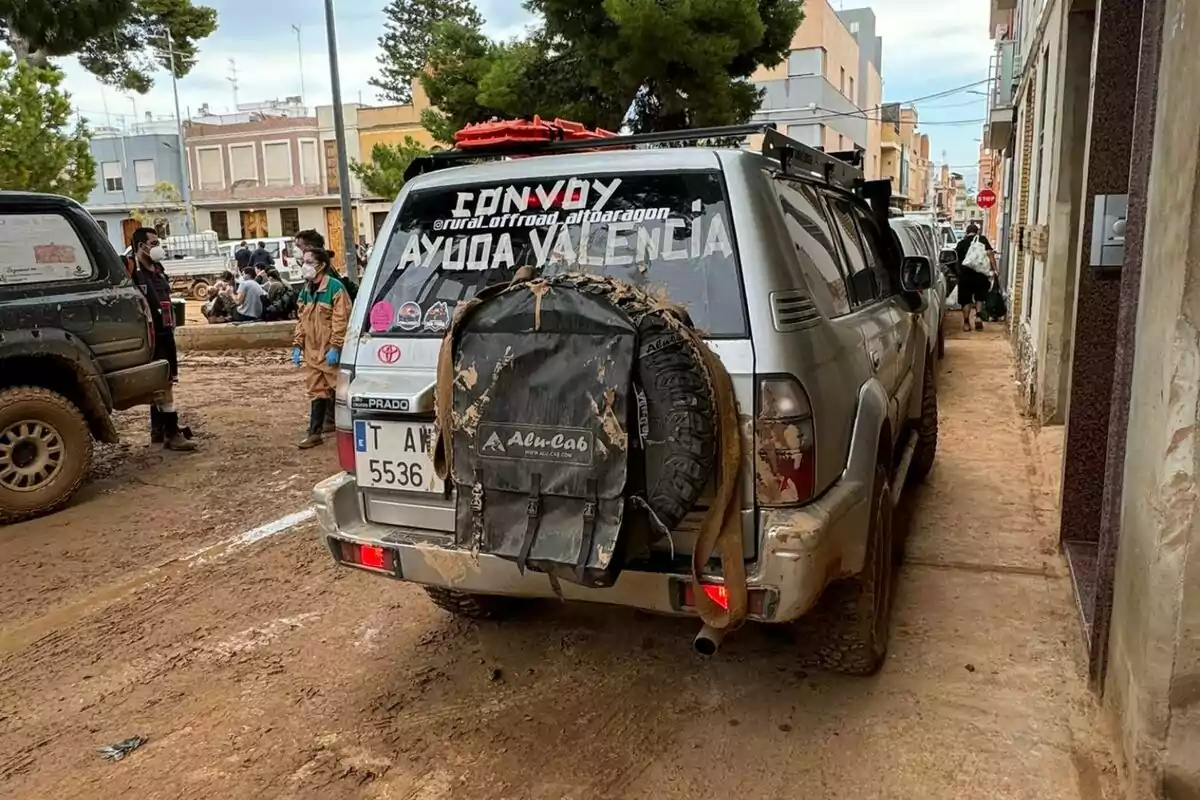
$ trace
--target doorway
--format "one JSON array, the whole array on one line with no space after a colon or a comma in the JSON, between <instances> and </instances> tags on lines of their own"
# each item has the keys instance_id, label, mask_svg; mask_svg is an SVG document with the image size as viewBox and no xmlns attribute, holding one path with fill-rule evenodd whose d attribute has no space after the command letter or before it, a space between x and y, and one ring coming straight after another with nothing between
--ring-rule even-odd
<instances>
[{"instance_id":1,"label":"doorway","mask_svg":"<svg viewBox=\"0 0 1200 800\"><path fill-rule=\"evenodd\" d=\"M121 221L121 228L122 240L125 247L129 247L131 244L133 232L141 226L135 218L127 218Z\"/></svg>"},{"instance_id":2,"label":"doorway","mask_svg":"<svg viewBox=\"0 0 1200 800\"><path fill-rule=\"evenodd\" d=\"M245 210L240 212L240 216L243 239L264 239L269 237L266 210Z\"/></svg>"},{"instance_id":3,"label":"doorway","mask_svg":"<svg viewBox=\"0 0 1200 800\"><path fill-rule=\"evenodd\" d=\"M326 248L334 253L334 265L344 271L346 267L346 260L344 252L344 231L340 207L325 207L326 234ZM352 209L352 223L356 233L358 228L358 222L357 209Z\"/></svg>"}]
</instances>

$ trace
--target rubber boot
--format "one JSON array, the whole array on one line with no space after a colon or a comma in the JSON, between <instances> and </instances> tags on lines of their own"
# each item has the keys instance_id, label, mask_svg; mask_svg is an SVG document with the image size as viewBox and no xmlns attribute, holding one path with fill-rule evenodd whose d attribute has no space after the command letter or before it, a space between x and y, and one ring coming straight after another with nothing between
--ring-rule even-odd
<instances>
[{"instance_id":1,"label":"rubber boot","mask_svg":"<svg viewBox=\"0 0 1200 800\"><path fill-rule=\"evenodd\" d=\"M164 435L162 413L157 406L151 405L150 410L150 440L152 444L162 444L164 441Z\"/></svg>"},{"instance_id":2,"label":"rubber boot","mask_svg":"<svg viewBox=\"0 0 1200 800\"><path fill-rule=\"evenodd\" d=\"M163 422L164 448L168 450L182 452L190 452L196 450L196 444L185 437L179 427L177 412L161 412Z\"/></svg>"},{"instance_id":3,"label":"rubber boot","mask_svg":"<svg viewBox=\"0 0 1200 800\"><path fill-rule=\"evenodd\" d=\"M335 402L332 395L325 399L325 408L323 424L321 430L322 434L331 434L336 432L335 415Z\"/></svg>"},{"instance_id":4,"label":"rubber boot","mask_svg":"<svg viewBox=\"0 0 1200 800\"><path fill-rule=\"evenodd\" d=\"M312 398L310 409L310 417L308 429L308 436L297 445L301 449L308 449L323 444L322 429L325 417L325 407L328 402L327 398Z\"/></svg>"}]
</instances>

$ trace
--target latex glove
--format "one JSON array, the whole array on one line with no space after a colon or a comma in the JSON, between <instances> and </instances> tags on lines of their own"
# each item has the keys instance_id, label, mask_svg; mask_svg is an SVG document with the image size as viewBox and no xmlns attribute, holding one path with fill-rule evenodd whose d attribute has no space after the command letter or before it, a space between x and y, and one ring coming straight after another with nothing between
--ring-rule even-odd
<instances>
[{"instance_id":1,"label":"latex glove","mask_svg":"<svg viewBox=\"0 0 1200 800\"><path fill-rule=\"evenodd\" d=\"M336 348L331 348L326 355L325 361L328 366L332 367L336 367L340 360L340 349Z\"/></svg>"},{"instance_id":2,"label":"latex glove","mask_svg":"<svg viewBox=\"0 0 1200 800\"><path fill-rule=\"evenodd\" d=\"M301 366L302 355L302 351L300 347L294 347L292 351L291 358L293 365L297 367Z\"/></svg>"}]
</instances>

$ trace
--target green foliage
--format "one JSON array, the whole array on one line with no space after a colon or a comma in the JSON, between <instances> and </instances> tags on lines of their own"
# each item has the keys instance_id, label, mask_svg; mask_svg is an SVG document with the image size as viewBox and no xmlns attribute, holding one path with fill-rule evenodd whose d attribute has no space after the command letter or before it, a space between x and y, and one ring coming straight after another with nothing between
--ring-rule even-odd
<instances>
[{"instance_id":1,"label":"green foliage","mask_svg":"<svg viewBox=\"0 0 1200 800\"><path fill-rule=\"evenodd\" d=\"M542 26L522 39L495 43L482 34L479 22L445 22L434 26L427 71L420 79L441 117L429 116L425 126L442 142L446 131L495 117L561 117L617 131L625 122L636 132L743 123L758 109L762 94L748 79L759 66L774 66L786 58L792 37L803 19L802 0L526 0L526 8L542 17Z\"/></svg>"},{"instance_id":2,"label":"green foliage","mask_svg":"<svg viewBox=\"0 0 1200 800\"><path fill-rule=\"evenodd\" d=\"M372 147L370 163L352 161L349 168L362 182L368 193L374 197L395 200L404 184L404 172L415 158L427 154L428 149L409 136L405 136L403 143L396 145L379 143Z\"/></svg>"},{"instance_id":3,"label":"green foliage","mask_svg":"<svg viewBox=\"0 0 1200 800\"><path fill-rule=\"evenodd\" d=\"M151 75L156 68L173 69L178 78L185 75L195 66L198 42L215 32L218 14L213 8L193 4L193 0L0 0L0 41L10 46L18 59L36 66L48 66L51 58L77 55L82 66L105 83L122 89L144 93L154 84ZM171 33L175 56L173 66L168 50L167 31Z\"/></svg>"},{"instance_id":4,"label":"green foliage","mask_svg":"<svg viewBox=\"0 0 1200 800\"><path fill-rule=\"evenodd\" d=\"M182 199L179 189L173 184L168 181L159 181L153 188L149 198L138 207L131 209L131 216L138 221L139 225L153 227L157 230L165 230L168 222L168 215L179 210L182 206Z\"/></svg>"},{"instance_id":5,"label":"green foliage","mask_svg":"<svg viewBox=\"0 0 1200 800\"><path fill-rule=\"evenodd\" d=\"M96 164L89 151L90 135L82 118L71 125L72 110L68 94L59 89L64 75L58 70L15 61L12 55L0 51L0 188L44 192L66 195L82 202L87 198L95 184Z\"/></svg>"},{"instance_id":6,"label":"green foliage","mask_svg":"<svg viewBox=\"0 0 1200 800\"><path fill-rule=\"evenodd\" d=\"M384 8L385 22L383 35L377 40L382 52L378 59L380 74L368 82L380 90L381 97L390 101L406 104L411 102L412 81L425 67L433 40L433 30L441 21L456 20L476 28L482 24L482 20L470 0L392 0Z\"/></svg>"}]
</instances>

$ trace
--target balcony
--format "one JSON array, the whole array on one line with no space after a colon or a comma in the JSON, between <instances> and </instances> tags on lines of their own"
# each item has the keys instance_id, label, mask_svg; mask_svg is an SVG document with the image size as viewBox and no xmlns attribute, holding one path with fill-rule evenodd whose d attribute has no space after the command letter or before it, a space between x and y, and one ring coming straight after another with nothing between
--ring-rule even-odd
<instances>
[{"instance_id":1,"label":"balcony","mask_svg":"<svg viewBox=\"0 0 1200 800\"><path fill-rule=\"evenodd\" d=\"M1020 59L1017 49L1017 42L1009 39L997 43L996 51L990 60L989 71L988 94L989 98L987 132L985 139L986 146L994 151L1006 148L1012 135L1015 119L1014 96L1020 77Z\"/></svg>"}]
</instances>

